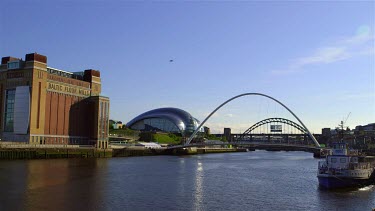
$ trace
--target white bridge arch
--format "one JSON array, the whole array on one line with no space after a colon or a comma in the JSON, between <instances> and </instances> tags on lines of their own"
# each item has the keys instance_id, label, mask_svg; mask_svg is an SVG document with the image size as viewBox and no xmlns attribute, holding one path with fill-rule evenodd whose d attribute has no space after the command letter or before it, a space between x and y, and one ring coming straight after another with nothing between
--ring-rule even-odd
<instances>
[{"instance_id":1,"label":"white bridge arch","mask_svg":"<svg viewBox=\"0 0 375 211\"><path fill-rule=\"evenodd\" d=\"M320 147L320 144L310 132L303 122L286 106L284 104L272 97L261 93L244 93L231 98L226 101L219 106L206 117L196 129L189 138L185 144L186 146L189 145L192 140L196 134L199 130L210 117L218 110L226 104L235 99L238 98L245 96L254 95L262 96L270 99L276 102L282 106L286 109L296 118L306 131L308 135L313 141L316 146L316 147Z\"/></svg>"}]
</instances>

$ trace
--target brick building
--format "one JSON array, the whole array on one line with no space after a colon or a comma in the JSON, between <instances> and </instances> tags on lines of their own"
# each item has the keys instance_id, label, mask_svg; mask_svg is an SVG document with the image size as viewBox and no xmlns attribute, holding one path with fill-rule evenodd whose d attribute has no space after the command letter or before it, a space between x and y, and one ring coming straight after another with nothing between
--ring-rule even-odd
<instances>
[{"instance_id":1,"label":"brick building","mask_svg":"<svg viewBox=\"0 0 375 211\"><path fill-rule=\"evenodd\" d=\"M2 141L21 142L32 144L67 144L94 145L100 148L108 148L109 97L100 96L101 90L101 85L100 72L92 69L81 72L70 72L50 67L47 66L47 57L36 53L26 54L25 60L12 57L3 57L1 61L0 70L0 137Z\"/></svg>"}]
</instances>

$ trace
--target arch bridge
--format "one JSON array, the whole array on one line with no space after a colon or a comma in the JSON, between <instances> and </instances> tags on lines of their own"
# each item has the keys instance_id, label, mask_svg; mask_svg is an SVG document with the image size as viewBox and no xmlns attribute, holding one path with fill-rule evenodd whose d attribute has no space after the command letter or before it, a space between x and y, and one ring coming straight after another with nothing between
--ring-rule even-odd
<instances>
[{"instance_id":1,"label":"arch bridge","mask_svg":"<svg viewBox=\"0 0 375 211\"><path fill-rule=\"evenodd\" d=\"M297 123L287 119L274 117L275 118L268 118L260 121L254 124L250 127L242 134L231 134L230 141L235 142L252 142L275 143L279 143L292 144L290 143L299 144L304 144L308 145L312 141L308 134L307 130L302 126Z\"/></svg>"},{"instance_id":2,"label":"arch bridge","mask_svg":"<svg viewBox=\"0 0 375 211\"><path fill-rule=\"evenodd\" d=\"M247 129L243 134L244 135L249 134L257 128L261 126L266 124L266 125L274 123L280 123L289 125L295 128L301 132L307 134L307 130L298 124L290 120L283 118L267 118L269 119L265 119L256 123ZM278 129L273 129L276 130Z\"/></svg>"},{"instance_id":3,"label":"arch bridge","mask_svg":"<svg viewBox=\"0 0 375 211\"><path fill-rule=\"evenodd\" d=\"M220 105L207 116L196 129L189 138L186 142L184 146L187 147L189 146L192 140L200 129L208 119L222 107L233 100L234 100L241 97L248 96L253 96L253 95L265 97L270 99L274 101L282 106L291 114L296 118L301 125L301 126L307 133L307 134L313 142L316 147L319 148L320 148L320 144L310 132L302 121L298 118L296 114L295 114L285 105L276 99L270 96L260 93L245 93L233 97L229 99ZM286 120L287 123L292 124L291 122L287 121ZM299 126L295 125L296 127L300 128Z\"/></svg>"}]
</instances>

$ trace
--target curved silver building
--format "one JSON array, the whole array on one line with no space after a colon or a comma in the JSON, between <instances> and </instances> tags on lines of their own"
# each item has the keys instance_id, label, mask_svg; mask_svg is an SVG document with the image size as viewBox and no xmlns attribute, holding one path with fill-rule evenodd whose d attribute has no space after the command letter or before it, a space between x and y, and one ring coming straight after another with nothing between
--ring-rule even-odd
<instances>
[{"instance_id":1,"label":"curved silver building","mask_svg":"<svg viewBox=\"0 0 375 211\"><path fill-rule=\"evenodd\" d=\"M158 109L154 109L139 115L130 121L126 126L131 129L143 131L161 131L175 133L179 133L183 136L189 135L199 126L200 122L190 114L183 110L176 108L160 108Z\"/></svg>"}]
</instances>

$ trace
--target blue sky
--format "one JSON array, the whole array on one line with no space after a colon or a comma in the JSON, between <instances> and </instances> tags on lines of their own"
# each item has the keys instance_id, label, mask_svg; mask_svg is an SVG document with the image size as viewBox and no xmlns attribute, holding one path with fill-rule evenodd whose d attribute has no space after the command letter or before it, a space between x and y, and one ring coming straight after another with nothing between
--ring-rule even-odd
<instances>
[{"instance_id":1,"label":"blue sky","mask_svg":"<svg viewBox=\"0 0 375 211\"><path fill-rule=\"evenodd\" d=\"M246 92L259 92L273 96L291 108L313 132L319 133L322 127L334 127L351 112L347 125L351 127L375 122L375 76L374 47L375 1L361 2L318 1L304 2L289 1L245 2L187 2L167 1L155 2L141 1L48 1L4 1L0 18L0 56L24 57L25 53L36 52L47 55L49 66L73 72L91 68L101 70L104 94L111 98L111 118L127 122L142 112L159 107L175 107L182 108L201 120L218 105L233 96ZM286 111L272 101L258 97L245 97L232 102L206 123L215 132L221 132L223 127L231 127L236 132L242 132L256 122L269 117L284 117L295 121Z\"/></svg>"}]
</instances>

